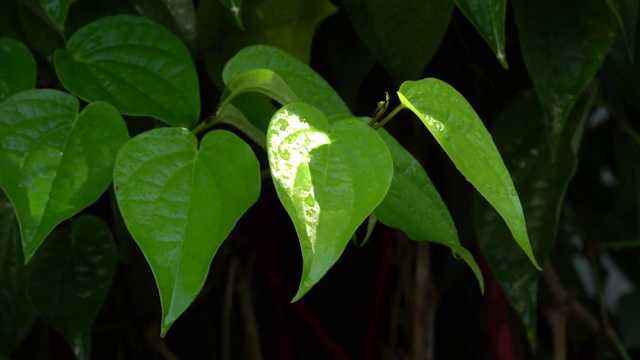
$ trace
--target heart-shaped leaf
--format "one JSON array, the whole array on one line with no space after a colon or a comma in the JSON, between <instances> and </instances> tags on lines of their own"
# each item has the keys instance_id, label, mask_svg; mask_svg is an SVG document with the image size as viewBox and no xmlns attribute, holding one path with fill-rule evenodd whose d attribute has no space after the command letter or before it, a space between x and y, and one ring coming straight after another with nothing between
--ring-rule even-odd
<instances>
[{"instance_id":1,"label":"heart-shaped leaf","mask_svg":"<svg viewBox=\"0 0 640 360\"><path fill-rule=\"evenodd\" d=\"M25 90L33 89L36 81L36 63L31 53L27 47L19 41L9 38L0 38L0 101L18 92Z\"/></svg>"},{"instance_id":2,"label":"heart-shaped leaf","mask_svg":"<svg viewBox=\"0 0 640 360\"><path fill-rule=\"evenodd\" d=\"M457 6L469 20L491 48L499 62L505 69L508 68L505 50L505 26L506 0L454 0Z\"/></svg>"},{"instance_id":3,"label":"heart-shaped leaf","mask_svg":"<svg viewBox=\"0 0 640 360\"><path fill-rule=\"evenodd\" d=\"M118 203L127 227L140 247L151 267L160 293L163 315L161 332L163 336L176 319L184 312L200 291L208 273L210 264L218 248L228 235L244 212L257 201L260 191L260 173L258 161L250 147L233 133L220 130L207 133L202 140L199 150L196 137L185 128L162 128L149 131L132 139L124 145L117 156L114 171L114 184Z\"/></svg>"},{"instance_id":4,"label":"heart-shaped leaf","mask_svg":"<svg viewBox=\"0 0 640 360\"><path fill-rule=\"evenodd\" d=\"M317 283L340 257L355 230L383 199L389 188L393 174L393 165L390 153L385 144L374 130L356 118L336 121L331 124L320 110L310 105L301 103L291 103L276 111L267 132L267 148L271 173L278 196L293 221L300 241L303 259L303 270L300 287L293 301L300 299L311 287Z\"/></svg>"},{"instance_id":5,"label":"heart-shaped leaf","mask_svg":"<svg viewBox=\"0 0 640 360\"><path fill-rule=\"evenodd\" d=\"M65 336L78 359L89 359L91 344L91 326L101 307L114 275L117 261L115 248L109 228L103 221L91 216L84 216L74 221L71 231L64 229L55 229L43 244L28 267L28 291L30 297L42 316Z\"/></svg>"},{"instance_id":6,"label":"heart-shaped leaf","mask_svg":"<svg viewBox=\"0 0 640 360\"><path fill-rule=\"evenodd\" d=\"M155 117L171 125L177 126L192 127L198 120L200 108L197 74L189 52L182 41L165 28L145 18L127 15L120 15L111 17L105 17L80 29L68 40L67 49L57 49L54 59L56 72L64 86L79 97L88 101L100 100L109 102L123 114Z\"/></svg>"},{"instance_id":7,"label":"heart-shaped leaf","mask_svg":"<svg viewBox=\"0 0 640 360\"><path fill-rule=\"evenodd\" d=\"M401 86L398 95L403 105L413 111L421 120L464 176L498 212L506 222L520 248L524 251L535 266L540 269L531 247L521 204L509 173L490 135L482 122L469 103L451 86L437 79L430 78L412 82L404 82Z\"/></svg>"},{"instance_id":8,"label":"heart-shaped leaf","mask_svg":"<svg viewBox=\"0 0 640 360\"><path fill-rule=\"evenodd\" d=\"M59 91L39 89L21 92L0 103L0 184L13 204L20 224L25 262L29 261L43 240L57 224L93 203L106 189L111 182L114 157L120 146L129 138L125 123L115 108L107 103L98 102L90 104L79 114L79 101L71 95Z\"/></svg>"},{"instance_id":9,"label":"heart-shaped leaf","mask_svg":"<svg viewBox=\"0 0 640 360\"><path fill-rule=\"evenodd\" d=\"M39 1L45 12L49 17L55 24L59 29L64 30L66 20L68 11L70 5L77 0L39 0Z\"/></svg>"},{"instance_id":10,"label":"heart-shaped leaf","mask_svg":"<svg viewBox=\"0 0 640 360\"><path fill-rule=\"evenodd\" d=\"M445 204L421 165L409 152L398 143L396 139L383 129L379 129L378 133L386 143L393 159L394 173L390 188L387 194L375 211L377 218L384 224L388 226L401 229L413 240L433 241L449 247L467 263L476 277L482 292L484 292L484 282L480 270L471 253L461 245L453 220Z\"/></svg>"}]
</instances>

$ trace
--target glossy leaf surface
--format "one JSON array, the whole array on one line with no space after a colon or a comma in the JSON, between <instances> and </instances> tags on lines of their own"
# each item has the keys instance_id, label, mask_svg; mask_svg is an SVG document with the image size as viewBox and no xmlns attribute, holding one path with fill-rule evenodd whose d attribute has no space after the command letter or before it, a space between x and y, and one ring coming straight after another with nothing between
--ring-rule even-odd
<instances>
[{"instance_id":1,"label":"glossy leaf surface","mask_svg":"<svg viewBox=\"0 0 640 360\"><path fill-rule=\"evenodd\" d=\"M293 92L301 101L316 107L328 116L336 114L350 114L349 110L345 103L330 85L324 79L308 66L291 55L277 48L264 45L258 45L245 48L228 61L223 71L223 82L228 85L231 80L248 71L258 69L269 69L277 73Z\"/></svg>"},{"instance_id":2,"label":"glossy leaf surface","mask_svg":"<svg viewBox=\"0 0 640 360\"><path fill-rule=\"evenodd\" d=\"M36 63L31 53L27 47L19 41L9 38L0 38L0 101L20 91L32 89L35 87L36 77Z\"/></svg>"},{"instance_id":3,"label":"glossy leaf surface","mask_svg":"<svg viewBox=\"0 0 640 360\"><path fill-rule=\"evenodd\" d=\"M454 0L457 6L469 20L487 43L495 54L497 59L504 68L508 68L505 49L505 28L506 0Z\"/></svg>"},{"instance_id":4,"label":"glossy leaf surface","mask_svg":"<svg viewBox=\"0 0 640 360\"><path fill-rule=\"evenodd\" d=\"M612 46L616 31L615 20L605 1L597 0L574 0L558 2L551 0L536 1L522 0L513 0L513 6L524 60L538 96L543 105L547 139L553 150L557 149L562 132L573 105L596 73Z\"/></svg>"},{"instance_id":5,"label":"glossy leaf surface","mask_svg":"<svg viewBox=\"0 0 640 360\"><path fill-rule=\"evenodd\" d=\"M68 40L67 49L58 49L55 54L55 67L62 84L69 90L84 100L91 101L101 100L109 102L123 114L155 117L173 126L192 127L198 120L200 108L198 82L196 72L189 53L184 44L167 29L145 18L127 15L120 15L103 18L80 29Z\"/></svg>"},{"instance_id":6,"label":"glossy leaf surface","mask_svg":"<svg viewBox=\"0 0 640 360\"><path fill-rule=\"evenodd\" d=\"M345 0L344 5L352 21L353 25L370 50L390 74L397 83L407 80L413 80L419 77L438 48L448 26L453 8L453 0L402 0L398 1L376 0Z\"/></svg>"},{"instance_id":7,"label":"glossy leaf surface","mask_svg":"<svg viewBox=\"0 0 640 360\"><path fill-rule=\"evenodd\" d=\"M159 290L162 307L162 335L166 334L169 328L191 303L201 290L208 273L210 264L218 248L231 231L244 212L257 201L260 191L260 172L258 162L251 148L233 133L221 130L206 133L199 147L196 137L185 128L162 128L149 131L138 136L126 143L118 154L114 171L114 183L118 204L128 229L140 247L152 269Z\"/></svg>"},{"instance_id":8,"label":"glossy leaf surface","mask_svg":"<svg viewBox=\"0 0 640 360\"><path fill-rule=\"evenodd\" d=\"M517 99L501 114L492 130L496 145L503 155L521 199L527 221L527 227L536 258L542 263L546 262L555 243L561 206L568 185L577 167L577 150L582 133L585 118L591 108L593 91L577 103L562 139L562 145L554 162L546 142L544 130L543 111L534 95L528 92ZM500 219L498 213L484 200L477 195L474 202L474 213L478 242L492 273L500 283L508 300L518 313L531 342L535 344L536 308L537 291L540 273L526 262L526 256L517 249L507 228Z\"/></svg>"},{"instance_id":9,"label":"glossy leaf surface","mask_svg":"<svg viewBox=\"0 0 640 360\"><path fill-rule=\"evenodd\" d=\"M471 253L461 245L454 223L446 206L420 163L388 133L383 128L377 131L385 142L391 154L393 160L394 172L390 188L384 199L376 209L375 214L379 221L388 226L401 229L413 240L422 241L433 241L449 247L466 262L476 277L482 292L484 292L484 282L480 270Z\"/></svg>"},{"instance_id":10,"label":"glossy leaf surface","mask_svg":"<svg viewBox=\"0 0 640 360\"><path fill-rule=\"evenodd\" d=\"M193 0L131 0L140 14L165 26L182 39L191 49L195 49L197 44L196 17Z\"/></svg>"},{"instance_id":11,"label":"glossy leaf surface","mask_svg":"<svg viewBox=\"0 0 640 360\"><path fill-rule=\"evenodd\" d=\"M45 12L58 28L62 30L64 29L68 11L70 5L77 0L39 0L39 1Z\"/></svg>"},{"instance_id":12,"label":"glossy leaf surface","mask_svg":"<svg viewBox=\"0 0 640 360\"><path fill-rule=\"evenodd\" d=\"M509 227L517 243L536 267L540 268L532 252L521 204L509 173L491 137L481 120L464 97L449 85L437 79L429 78L419 81L402 83L398 94L402 103L417 115L464 176L478 191L500 214Z\"/></svg>"},{"instance_id":13,"label":"glossy leaf surface","mask_svg":"<svg viewBox=\"0 0 640 360\"><path fill-rule=\"evenodd\" d=\"M43 240L57 224L93 203L107 188L111 181L114 158L119 148L128 138L126 126L116 109L106 103L101 102L91 103L79 113L79 101L69 94L54 90L40 90L23 91L0 103L0 184L14 205L20 223L25 261L29 261Z\"/></svg>"},{"instance_id":14,"label":"glossy leaf surface","mask_svg":"<svg viewBox=\"0 0 640 360\"><path fill-rule=\"evenodd\" d=\"M303 271L300 286L293 301L298 300L317 283L340 257L351 237L358 227L383 199L389 188L393 174L393 163L387 147L374 130L356 118L336 121L331 124L320 110L308 104L292 103L281 108L273 117L267 133L267 147L271 174L278 196L294 223L300 242L303 259Z\"/></svg>"},{"instance_id":15,"label":"glossy leaf surface","mask_svg":"<svg viewBox=\"0 0 640 360\"><path fill-rule=\"evenodd\" d=\"M91 330L93 322L101 307L114 275L117 261L115 248L109 228L103 221L91 216L84 216L74 221L71 231L64 229L57 229L48 237L28 267L28 289L29 295L40 314L66 337L77 359L89 359L91 344Z\"/></svg>"},{"instance_id":16,"label":"glossy leaf surface","mask_svg":"<svg viewBox=\"0 0 640 360\"><path fill-rule=\"evenodd\" d=\"M26 337L36 318L37 314L35 309L28 298L26 288L26 269L23 259L19 225L15 216L13 206L3 192L0 190L0 320L0 352L11 353Z\"/></svg>"}]
</instances>

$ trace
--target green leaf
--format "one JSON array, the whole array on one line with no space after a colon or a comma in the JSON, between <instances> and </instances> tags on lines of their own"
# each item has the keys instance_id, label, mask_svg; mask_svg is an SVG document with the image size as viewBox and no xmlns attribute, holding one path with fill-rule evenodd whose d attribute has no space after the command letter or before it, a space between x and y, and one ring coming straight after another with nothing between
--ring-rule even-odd
<instances>
[{"instance_id":1,"label":"green leaf","mask_svg":"<svg viewBox=\"0 0 640 360\"><path fill-rule=\"evenodd\" d=\"M513 101L498 118L492 131L496 145L503 155L521 199L527 221L527 228L536 258L542 263L546 263L555 243L561 206L567 187L577 169L577 151L585 121L596 93L590 90L577 104L572 113L555 160L553 162L550 150L546 145L543 111L535 96L529 92ZM507 298L518 314L527 331L531 344L535 344L536 310L537 291L540 272L528 266L525 255L517 249L508 230L496 212L477 195L474 204L474 215L478 242L492 273L501 285Z\"/></svg>"},{"instance_id":2,"label":"green leaf","mask_svg":"<svg viewBox=\"0 0 640 360\"><path fill-rule=\"evenodd\" d=\"M79 101L69 94L54 90L39 89L21 92L0 103L0 184L13 204L20 224L25 262L29 261L44 239L56 225L93 203L107 188L111 181L114 158L119 148L128 138L126 126L116 109L107 103L99 102L89 104L79 114Z\"/></svg>"},{"instance_id":3,"label":"green leaf","mask_svg":"<svg viewBox=\"0 0 640 360\"><path fill-rule=\"evenodd\" d=\"M388 133L383 129L379 129L378 133L385 142L393 158L394 174L389 191L375 211L378 220L388 226L401 229L413 240L422 241L433 241L449 247L466 262L476 277L482 292L484 293L484 284L481 272L471 253L461 245L455 226L447 207L419 162Z\"/></svg>"},{"instance_id":4,"label":"green leaf","mask_svg":"<svg viewBox=\"0 0 640 360\"><path fill-rule=\"evenodd\" d=\"M39 0L40 3L45 12L49 17L55 24L59 29L64 30L67 14L70 5L77 0Z\"/></svg>"},{"instance_id":5,"label":"green leaf","mask_svg":"<svg viewBox=\"0 0 640 360\"><path fill-rule=\"evenodd\" d=\"M356 229L383 199L389 188L393 174L393 163L387 147L374 130L356 118L336 121L331 124L320 110L308 104L300 103L291 103L278 110L272 119L267 134L267 148L271 173L278 196L294 223L300 242L303 259L303 271L300 286L293 300L298 300L318 282L339 258Z\"/></svg>"},{"instance_id":6,"label":"green leaf","mask_svg":"<svg viewBox=\"0 0 640 360\"><path fill-rule=\"evenodd\" d=\"M101 307L114 276L117 261L115 248L109 228L103 221L91 216L83 216L74 221L71 231L64 229L56 229L46 240L27 268L28 276L28 291L30 297L42 316L66 337L77 359L89 359L91 344L91 330L93 322Z\"/></svg>"},{"instance_id":7,"label":"green leaf","mask_svg":"<svg viewBox=\"0 0 640 360\"><path fill-rule=\"evenodd\" d=\"M639 4L639 0L606 0L607 4L608 4L619 27L625 42L629 58L633 63L637 21Z\"/></svg>"},{"instance_id":8,"label":"green leaf","mask_svg":"<svg viewBox=\"0 0 640 360\"><path fill-rule=\"evenodd\" d=\"M398 1L376 0L345 0L344 5L350 17L355 28L369 49L391 75L397 83L418 78L438 48L446 32L453 9L453 0L404 0Z\"/></svg>"},{"instance_id":9,"label":"green leaf","mask_svg":"<svg viewBox=\"0 0 640 360\"><path fill-rule=\"evenodd\" d=\"M227 104L221 111L219 115L220 123L230 125L238 129L262 148L266 150L266 138L265 131L261 130L248 120L242 112L232 104Z\"/></svg>"},{"instance_id":10,"label":"green leaf","mask_svg":"<svg viewBox=\"0 0 640 360\"><path fill-rule=\"evenodd\" d=\"M238 27L242 30L244 29L242 18L242 0L219 0L222 5L230 12L234 19Z\"/></svg>"},{"instance_id":11,"label":"green leaf","mask_svg":"<svg viewBox=\"0 0 640 360\"><path fill-rule=\"evenodd\" d=\"M350 114L349 109L341 98L329 84L319 75L309 67L291 55L277 48L264 45L255 45L243 49L227 62L222 74L224 83L228 85L233 79L246 72L256 69L269 69L277 73L286 84L301 101L317 107L327 116L338 114Z\"/></svg>"},{"instance_id":12,"label":"green leaf","mask_svg":"<svg viewBox=\"0 0 640 360\"><path fill-rule=\"evenodd\" d=\"M127 227L140 247L152 269L159 290L162 307L162 336L191 303L203 287L212 259L218 248L228 235L244 212L257 201L260 191L260 172L258 162L250 147L234 134L227 131L219 130L207 133L202 140L199 149L196 137L185 128L162 128L149 131L132 139L124 145L118 154L114 171L114 184L118 203Z\"/></svg>"},{"instance_id":13,"label":"green leaf","mask_svg":"<svg viewBox=\"0 0 640 360\"><path fill-rule=\"evenodd\" d=\"M22 43L16 40L8 38L0 38L0 102L10 96L21 91L35 88L36 76L36 63L29 49Z\"/></svg>"},{"instance_id":14,"label":"green leaf","mask_svg":"<svg viewBox=\"0 0 640 360\"><path fill-rule=\"evenodd\" d=\"M55 50L64 46L64 38L59 28L55 25L44 11L38 0L21 0L17 2L17 15L20 21L22 29L27 40L27 44L32 51L36 54L47 59L51 58Z\"/></svg>"},{"instance_id":15,"label":"green leaf","mask_svg":"<svg viewBox=\"0 0 640 360\"><path fill-rule=\"evenodd\" d=\"M107 101L116 107L122 114L142 116L153 116L173 126L193 127L198 120L200 108L198 82L197 75L189 53L184 44L167 29L145 18L127 15L119 15L103 18L80 29L68 40L67 49L57 49L54 60L56 71L64 86L79 97L87 101Z\"/></svg>"},{"instance_id":16,"label":"green leaf","mask_svg":"<svg viewBox=\"0 0 640 360\"><path fill-rule=\"evenodd\" d=\"M523 55L526 66L544 110L547 140L553 150L557 149L562 132L573 105L596 73L612 46L615 36L616 25L613 17L605 2L600 0L569 0L560 2L551 0L534 1L524 0L514 0L513 5Z\"/></svg>"},{"instance_id":17,"label":"green leaf","mask_svg":"<svg viewBox=\"0 0 640 360\"><path fill-rule=\"evenodd\" d=\"M26 289L26 271L23 259L19 227L12 205L2 191L0 191L0 320L0 352L10 353L24 340L31 328L37 316L36 310L28 299Z\"/></svg>"},{"instance_id":18,"label":"green leaf","mask_svg":"<svg viewBox=\"0 0 640 360\"><path fill-rule=\"evenodd\" d=\"M196 15L194 5L192 0L131 0L137 11L142 15L165 26L184 41L188 45L190 49L194 50L197 46Z\"/></svg>"},{"instance_id":19,"label":"green leaf","mask_svg":"<svg viewBox=\"0 0 640 360\"><path fill-rule=\"evenodd\" d=\"M285 105L291 102L299 102L300 100L279 75L274 71L267 69L257 69L253 70L249 70L243 73L226 82L230 94L226 101L230 101L234 97L240 94L248 92L254 92L261 93L282 104Z\"/></svg>"},{"instance_id":20,"label":"green leaf","mask_svg":"<svg viewBox=\"0 0 640 360\"><path fill-rule=\"evenodd\" d=\"M506 0L454 0L457 6L469 20L491 48L503 68L507 69L508 65L506 60L505 43L505 24Z\"/></svg>"},{"instance_id":21,"label":"green leaf","mask_svg":"<svg viewBox=\"0 0 640 360\"><path fill-rule=\"evenodd\" d=\"M402 83L398 95L403 105L415 113L435 138L463 175L500 214L509 227L517 243L527 255L536 268L540 269L531 248L521 204L509 173L490 135L469 103L451 86L437 79L429 78L418 81Z\"/></svg>"}]
</instances>

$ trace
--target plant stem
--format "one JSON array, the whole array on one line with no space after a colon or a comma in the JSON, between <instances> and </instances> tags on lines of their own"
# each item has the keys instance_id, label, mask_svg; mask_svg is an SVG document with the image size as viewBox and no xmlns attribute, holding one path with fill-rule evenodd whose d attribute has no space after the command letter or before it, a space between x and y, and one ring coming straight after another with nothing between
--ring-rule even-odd
<instances>
[{"instance_id":1,"label":"plant stem","mask_svg":"<svg viewBox=\"0 0 640 360\"><path fill-rule=\"evenodd\" d=\"M201 122L193 129L191 131L194 135L198 135L203 132L211 126L218 122L217 121L216 116L218 112L217 113L206 118Z\"/></svg>"},{"instance_id":2,"label":"plant stem","mask_svg":"<svg viewBox=\"0 0 640 360\"><path fill-rule=\"evenodd\" d=\"M380 129L381 128L393 118L397 113L406 108L404 104L400 104L392 111L379 122L373 124L372 127L376 130Z\"/></svg>"}]
</instances>

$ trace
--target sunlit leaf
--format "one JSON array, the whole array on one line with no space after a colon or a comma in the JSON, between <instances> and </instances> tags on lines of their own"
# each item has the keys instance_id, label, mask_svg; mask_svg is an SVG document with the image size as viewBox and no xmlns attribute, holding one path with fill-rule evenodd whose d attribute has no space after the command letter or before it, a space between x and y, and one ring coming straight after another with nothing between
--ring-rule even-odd
<instances>
[{"instance_id":1,"label":"sunlit leaf","mask_svg":"<svg viewBox=\"0 0 640 360\"><path fill-rule=\"evenodd\" d=\"M505 26L506 0L454 0L457 6L465 15L491 48L499 62L504 68L508 68L505 49Z\"/></svg>"},{"instance_id":2,"label":"sunlit leaf","mask_svg":"<svg viewBox=\"0 0 640 360\"><path fill-rule=\"evenodd\" d=\"M0 101L20 91L32 89L35 87L36 75L36 63L31 53L27 47L20 42L10 38L0 38Z\"/></svg>"}]
</instances>

